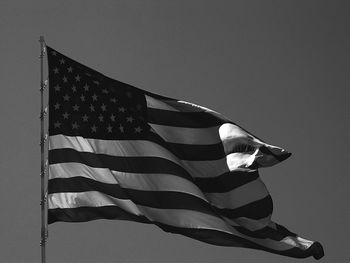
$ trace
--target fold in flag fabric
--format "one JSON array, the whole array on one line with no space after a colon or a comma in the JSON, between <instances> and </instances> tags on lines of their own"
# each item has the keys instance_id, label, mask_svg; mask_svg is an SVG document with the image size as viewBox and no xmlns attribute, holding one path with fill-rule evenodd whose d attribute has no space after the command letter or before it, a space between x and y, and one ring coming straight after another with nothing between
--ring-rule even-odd
<instances>
[{"instance_id":1,"label":"fold in flag fabric","mask_svg":"<svg viewBox=\"0 0 350 263\"><path fill-rule=\"evenodd\" d=\"M49 71L49 170L48 193L48 222L53 223L58 221L71 222L83 222L98 219L108 219L129 220L156 225L165 231L179 234L214 245L250 248L297 258L312 256L318 259L323 256L323 249L319 243L302 238L271 220L273 206L271 197L265 185L259 176L257 169L274 165L288 158L291 154L283 149L264 142L220 114L204 107L151 93L110 78L63 55L54 49L47 47Z\"/></svg>"}]
</instances>

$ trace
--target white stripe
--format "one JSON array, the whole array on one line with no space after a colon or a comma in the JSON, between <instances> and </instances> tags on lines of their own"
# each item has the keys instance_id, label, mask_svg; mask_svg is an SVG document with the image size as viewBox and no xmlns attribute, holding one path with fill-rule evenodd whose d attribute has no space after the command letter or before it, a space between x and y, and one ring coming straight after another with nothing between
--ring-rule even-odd
<instances>
[{"instance_id":1,"label":"white stripe","mask_svg":"<svg viewBox=\"0 0 350 263\"><path fill-rule=\"evenodd\" d=\"M49 179L61 178L82 177L87 178L104 183L113 184L118 184L118 182L114 176L112 170L105 168L95 168L79 163L58 163L49 165Z\"/></svg>"},{"instance_id":2,"label":"white stripe","mask_svg":"<svg viewBox=\"0 0 350 263\"><path fill-rule=\"evenodd\" d=\"M123 188L146 191L172 191L186 193L197 197L207 201L206 197L196 185L185 179L177 176L166 174L151 174L129 173L114 171L104 168L94 168L78 163L62 163L58 164L49 165L49 173L50 179L63 178L82 177L109 184L118 184Z\"/></svg>"},{"instance_id":3,"label":"white stripe","mask_svg":"<svg viewBox=\"0 0 350 263\"><path fill-rule=\"evenodd\" d=\"M228 159L224 158L219 160L207 161L190 161L180 160L165 148L151 141L131 140L130 141L124 140L117 141L115 140L109 140L89 139L81 137L59 135L49 136L49 150L64 148L70 148L82 152L88 152L100 154L107 154L113 156L119 156L132 157L136 156L143 157L160 157L172 161L185 169L194 177L213 177L218 176L226 172L230 171L227 165L234 156L228 156ZM231 164L231 170L235 170L233 166Z\"/></svg>"},{"instance_id":4,"label":"white stripe","mask_svg":"<svg viewBox=\"0 0 350 263\"><path fill-rule=\"evenodd\" d=\"M65 208L92 207L111 206L115 205L130 213L137 215L142 215L142 214L135 204L129 200L120 199L95 191L87 191L89 192L71 193L56 193L48 195L48 209Z\"/></svg>"},{"instance_id":5,"label":"white stripe","mask_svg":"<svg viewBox=\"0 0 350 263\"><path fill-rule=\"evenodd\" d=\"M215 230L238 236L269 248L281 251L289 249L294 246L293 245L268 239L263 239L253 238L240 233L237 231L224 221L218 217L191 210L175 209L160 209L143 206L137 206L132 202L128 200L122 200L110 197L97 192L85 192L81 193L62 193L49 195L49 209L60 208L95 207L110 206L114 205L121 208L126 211L135 215L144 215L151 221L157 222L176 227L187 228L208 229Z\"/></svg>"},{"instance_id":6,"label":"white stripe","mask_svg":"<svg viewBox=\"0 0 350 263\"><path fill-rule=\"evenodd\" d=\"M215 207L222 208L234 209L248 204L255 201L265 198L269 194L265 185L260 178L245 184L228 192L222 193L206 193L205 195L208 199Z\"/></svg>"},{"instance_id":7,"label":"white stripe","mask_svg":"<svg viewBox=\"0 0 350 263\"><path fill-rule=\"evenodd\" d=\"M150 123L150 125L156 133L166 141L173 143L186 144L203 145L207 145L221 143L220 135L219 134L219 130L220 126L211 127L207 128L197 128L177 127L171 126L161 125Z\"/></svg>"}]
</instances>

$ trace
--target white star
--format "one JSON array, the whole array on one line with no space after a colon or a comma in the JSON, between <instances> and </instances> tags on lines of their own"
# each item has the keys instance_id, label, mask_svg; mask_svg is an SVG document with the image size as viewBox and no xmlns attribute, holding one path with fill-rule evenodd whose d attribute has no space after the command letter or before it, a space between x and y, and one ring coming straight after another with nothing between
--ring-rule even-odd
<instances>
[{"instance_id":1,"label":"white star","mask_svg":"<svg viewBox=\"0 0 350 263\"><path fill-rule=\"evenodd\" d=\"M115 115L113 113L110 117L110 118L114 123L115 119Z\"/></svg>"},{"instance_id":2,"label":"white star","mask_svg":"<svg viewBox=\"0 0 350 263\"><path fill-rule=\"evenodd\" d=\"M71 66L67 68L67 70L70 74L73 70L73 69Z\"/></svg>"},{"instance_id":3,"label":"white star","mask_svg":"<svg viewBox=\"0 0 350 263\"><path fill-rule=\"evenodd\" d=\"M95 109L93 105L91 103L90 105L90 109L93 113L95 110Z\"/></svg>"},{"instance_id":4,"label":"white star","mask_svg":"<svg viewBox=\"0 0 350 263\"><path fill-rule=\"evenodd\" d=\"M99 81L92 81L97 85L101 84L99 82Z\"/></svg>"},{"instance_id":5,"label":"white star","mask_svg":"<svg viewBox=\"0 0 350 263\"><path fill-rule=\"evenodd\" d=\"M55 55L56 57L57 53L56 51L52 51L51 53L54 57Z\"/></svg>"},{"instance_id":6,"label":"white star","mask_svg":"<svg viewBox=\"0 0 350 263\"><path fill-rule=\"evenodd\" d=\"M61 87L58 85L57 84L54 88L56 92L60 91Z\"/></svg>"},{"instance_id":7,"label":"white star","mask_svg":"<svg viewBox=\"0 0 350 263\"><path fill-rule=\"evenodd\" d=\"M103 122L104 117L102 115L98 115L100 116L98 117L101 123L102 122Z\"/></svg>"},{"instance_id":8,"label":"white star","mask_svg":"<svg viewBox=\"0 0 350 263\"><path fill-rule=\"evenodd\" d=\"M72 86L73 93L74 92L78 91L77 90L76 86Z\"/></svg>"},{"instance_id":9,"label":"white star","mask_svg":"<svg viewBox=\"0 0 350 263\"><path fill-rule=\"evenodd\" d=\"M53 70L55 74L58 74L59 73L59 69L56 67L57 68L53 68L55 69Z\"/></svg>"},{"instance_id":10,"label":"white star","mask_svg":"<svg viewBox=\"0 0 350 263\"><path fill-rule=\"evenodd\" d=\"M104 94L108 94L109 93L107 89L103 89L102 91Z\"/></svg>"},{"instance_id":11,"label":"white star","mask_svg":"<svg viewBox=\"0 0 350 263\"><path fill-rule=\"evenodd\" d=\"M67 93L65 96L63 96L64 101L69 101L70 97Z\"/></svg>"},{"instance_id":12,"label":"white star","mask_svg":"<svg viewBox=\"0 0 350 263\"><path fill-rule=\"evenodd\" d=\"M64 84L65 83L68 81L66 76L64 76L62 80L63 80Z\"/></svg>"},{"instance_id":13,"label":"white star","mask_svg":"<svg viewBox=\"0 0 350 263\"><path fill-rule=\"evenodd\" d=\"M113 128L110 124L107 128L108 132L111 133L112 133L112 128Z\"/></svg>"},{"instance_id":14,"label":"white star","mask_svg":"<svg viewBox=\"0 0 350 263\"><path fill-rule=\"evenodd\" d=\"M56 128L60 128L61 124L61 123L57 121L57 122L54 123L54 127Z\"/></svg>"},{"instance_id":15,"label":"white star","mask_svg":"<svg viewBox=\"0 0 350 263\"><path fill-rule=\"evenodd\" d=\"M107 105L103 104L101 106L102 111L106 111L106 106Z\"/></svg>"},{"instance_id":16,"label":"white star","mask_svg":"<svg viewBox=\"0 0 350 263\"><path fill-rule=\"evenodd\" d=\"M81 101L85 101L85 96L83 95L80 96Z\"/></svg>"},{"instance_id":17,"label":"white star","mask_svg":"<svg viewBox=\"0 0 350 263\"><path fill-rule=\"evenodd\" d=\"M119 112L123 112L124 113L125 112L125 108L123 107L119 107L118 110Z\"/></svg>"},{"instance_id":18,"label":"white star","mask_svg":"<svg viewBox=\"0 0 350 263\"><path fill-rule=\"evenodd\" d=\"M85 84L83 88L84 88L85 91L88 91L89 89L89 85Z\"/></svg>"},{"instance_id":19,"label":"white star","mask_svg":"<svg viewBox=\"0 0 350 263\"><path fill-rule=\"evenodd\" d=\"M116 99L115 98L111 98L110 101L114 103L116 103Z\"/></svg>"},{"instance_id":20,"label":"white star","mask_svg":"<svg viewBox=\"0 0 350 263\"><path fill-rule=\"evenodd\" d=\"M75 111L79 111L79 107L76 103L73 107L74 112Z\"/></svg>"},{"instance_id":21,"label":"white star","mask_svg":"<svg viewBox=\"0 0 350 263\"><path fill-rule=\"evenodd\" d=\"M135 132L137 133L141 133L142 129L141 127L137 127L136 129L135 127Z\"/></svg>"},{"instance_id":22,"label":"white star","mask_svg":"<svg viewBox=\"0 0 350 263\"><path fill-rule=\"evenodd\" d=\"M76 82L80 82L80 75L78 75L76 76L75 77Z\"/></svg>"},{"instance_id":23,"label":"white star","mask_svg":"<svg viewBox=\"0 0 350 263\"><path fill-rule=\"evenodd\" d=\"M92 132L97 132L97 126L93 125L91 128Z\"/></svg>"},{"instance_id":24,"label":"white star","mask_svg":"<svg viewBox=\"0 0 350 263\"><path fill-rule=\"evenodd\" d=\"M57 102L54 106L55 110L58 110L60 108L60 104L58 103Z\"/></svg>"},{"instance_id":25,"label":"white star","mask_svg":"<svg viewBox=\"0 0 350 263\"><path fill-rule=\"evenodd\" d=\"M132 123L134 120L135 119L131 116L127 117L127 122L128 122Z\"/></svg>"},{"instance_id":26,"label":"white star","mask_svg":"<svg viewBox=\"0 0 350 263\"><path fill-rule=\"evenodd\" d=\"M97 95L95 93L92 97L93 101L96 101L97 99Z\"/></svg>"},{"instance_id":27,"label":"white star","mask_svg":"<svg viewBox=\"0 0 350 263\"><path fill-rule=\"evenodd\" d=\"M78 126L77 122L76 122L72 124L72 129L78 129L79 128L79 124Z\"/></svg>"},{"instance_id":28,"label":"white star","mask_svg":"<svg viewBox=\"0 0 350 263\"><path fill-rule=\"evenodd\" d=\"M119 127L120 132L123 133L124 133L124 128L121 124Z\"/></svg>"},{"instance_id":29,"label":"white star","mask_svg":"<svg viewBox=\"0 0 350 263\"><path fill-rule=\"evenodd\" d=\"M60 64L64 64L65 62L66 61L62 58L59 60Z\"/></svg>"},{"instance_id":30,"label":"white star","mask_svg":"<svg viewBox=\"0 0 350 263\"><path fill-rule=\"evenodd\" d=\"M82 117L84 122L87 122L89 117L85 114L83 117Z\"/></svg>"},{"instance_id":31,"label":"white star","mask_svg":"<svg viewBox=\"0 0 350 263\"><path fill-rule=\"evenodd\" d=\"M65 119L68 119L69 115L66 111L63 115L64 120Z\"/></svg>"}]
</instances>

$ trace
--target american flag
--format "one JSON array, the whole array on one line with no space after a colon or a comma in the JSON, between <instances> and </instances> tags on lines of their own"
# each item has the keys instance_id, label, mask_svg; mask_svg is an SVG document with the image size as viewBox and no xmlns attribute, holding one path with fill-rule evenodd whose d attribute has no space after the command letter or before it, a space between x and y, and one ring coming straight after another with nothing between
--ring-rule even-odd
<instances>
[{"instance_id":1,"label":"american flag","mask_svg":"<svg viewBox=\"0 0 350 263\"><path fill-rule=\"evenodd\" d=\"M49 170L48 193L48 222L81 222L99 219L110 219L129 220L157 225L165 231L180 234L215 245L252 248L288 256L301 258L311 256L319 259L324 254L319 243L302 238L271 220L272 210L272 198L258 174L258 168L274 165L288 158L290 154L282 148L267 144L220 114L204 107L151 93L110 78L67 57L47 46L49 73Z\"/></svg>"}]
</instances>

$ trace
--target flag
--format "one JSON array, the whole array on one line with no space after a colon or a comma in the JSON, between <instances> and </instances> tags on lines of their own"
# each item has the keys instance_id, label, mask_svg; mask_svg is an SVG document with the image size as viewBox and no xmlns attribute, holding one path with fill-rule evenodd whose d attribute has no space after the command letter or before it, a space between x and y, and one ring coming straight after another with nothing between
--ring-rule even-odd
<instances>
[{"instance_id":1,"label":"flag","mask_svg":"<svg viewBox=\"0 0 350 263\"><path fill-rule=\"evenodd\" d=\"M156 225L165 231L179 234L214 245L251 248L298 258L313 256L318 259L323 256L322 246L317 242L304 239L271 220L273 206L271 197L258 172L259 168L275 165L289 157L290 153L279 147L266 143L215 111L191 103L154 94L110 78L65 56L52 48L47 47L49 71L49 141L48 222L83 222L98 219L109 219L128 220Z\"/></svg>"}]
</instances>

